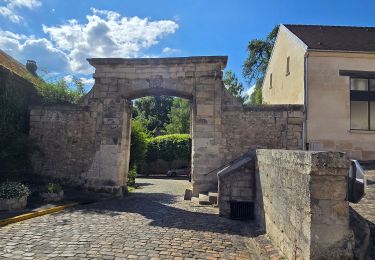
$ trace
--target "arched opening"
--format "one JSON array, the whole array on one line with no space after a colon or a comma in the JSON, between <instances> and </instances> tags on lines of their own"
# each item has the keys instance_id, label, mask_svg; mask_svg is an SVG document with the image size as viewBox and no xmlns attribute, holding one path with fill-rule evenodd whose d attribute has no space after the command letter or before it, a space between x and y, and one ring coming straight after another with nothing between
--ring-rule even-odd
<instances>
[{"instance_id":1,"label":"arched opening","mask_svg":"<svg viewBox=\"0 0 375 260\"><path fill-rule=\"evenodd\" d=\"M192 99L188 99L174 96L158 95L154 95L159 93L152 92L153 96L146 96L132 100L132 110L129 167L129 171L127 181L128 190L139 192L162 191L174 192L182 195L186 188L191 188L191 168L192 148L191 143L192 122L191 118L192 110ZM160 187L147 187L151 185Z\"/></svg>"}]
</instances>

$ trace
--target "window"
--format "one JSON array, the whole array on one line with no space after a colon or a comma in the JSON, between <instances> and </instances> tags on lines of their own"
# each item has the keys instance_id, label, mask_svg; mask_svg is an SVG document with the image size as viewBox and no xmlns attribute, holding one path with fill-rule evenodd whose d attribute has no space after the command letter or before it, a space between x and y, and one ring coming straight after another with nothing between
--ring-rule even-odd
<instances>
[{"instance_id":1,"label":"window","mask_svg":"<svg viewBox=\"0 0 375 260\"><path fill-rule=\"evenodd\" d=\"M273 82L272 77L272 73L270 73L270 83L269 87L271 90L272 87L272 82L273 84L272 80Z\"/></svg>"},{"instance_id":2,"label":"window","mask_svg":"<svg viewBox=\"0 0 375 260\"><path fill-rule=\"evenodd\" d=\"M287 77L290 73L290 58L288 55L286 65L286 75Z\"/></svg>"},{"instance_id":3,"label":"window","mask_svg":"<svg viewBox=\"0 0 375 260\"><path fill-rule=\"evenodd\" d=\"M360 130L375 131L375 79L357 78L351 78L350 81L350 126L352 130Z\"/></svg>"}]
</instances>

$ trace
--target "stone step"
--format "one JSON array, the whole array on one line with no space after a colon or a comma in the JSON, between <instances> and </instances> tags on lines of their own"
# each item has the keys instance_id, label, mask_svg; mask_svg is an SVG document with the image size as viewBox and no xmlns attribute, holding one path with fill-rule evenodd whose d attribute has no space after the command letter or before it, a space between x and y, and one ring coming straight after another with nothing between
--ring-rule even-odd
<instances>
[{"instance_id":1,"label":"stone step","mask_svg":"<svg viewBox=\"0 0 375 260\"><path fill-rule=\"evenodd\" d=\"M199 194L198 200L199 198L199 204L202 205L211 205L214 203L211 203L210 199L209 201L209 196L205 194Z\"/></svg>"},{"instance_id":2,"label":"stone step","mask_svg":"<svg viewBox=\"0 0 375 260\"><path fill-rule=\"evenodd\" d=\"M208 193L209 201L213 204L217 204L218 202L218 193L216 192L210 192Z\"/></svg>"},{"instance_id":3,"label":"stone step","mask_svg":"<svg viewBox=\"0 0 375 260\"><path fill-rule=\"evenodd\" d=\"M191 203L196 204L194 205L199 205L199 198L197 197L191 197Z\"/></svg>"}]
</instances>

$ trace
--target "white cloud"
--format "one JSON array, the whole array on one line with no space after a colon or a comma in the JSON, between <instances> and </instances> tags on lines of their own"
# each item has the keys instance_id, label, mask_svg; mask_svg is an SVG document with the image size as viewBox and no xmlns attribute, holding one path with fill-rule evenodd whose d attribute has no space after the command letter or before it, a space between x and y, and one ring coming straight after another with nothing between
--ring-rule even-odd
<instances>
[{"instance_id":1,"label":"white cloud","mask_svg":"<svg viewBox=\"0 0 375 260\"><path fill-rule=\"evenodd\" d=\"M43 25L43 31L47 37L40 38L30 35L17 34L7 31L0 30L0 48L20 60L34 59L40 68L46 68L51 72L58 72L68 74L91 74L93 69L85 59L96 57L137 57L146 56L142 53L148 48L159 43L159 40L169 34L173 34L178 28L178 24L170 20L151 21L147 18L131 17L123 17L119 13L111 11L92 9L92 13L86 16L87 22L82 24L76 20L70 20L63 24L52 26ZM92 82L92 79L88 80L86 82Z\"/></svg>"},{"instance_id":2,"label":"white cloud","mask_svg":"<svg viewBox=\"0 0 375 260\"><path fill-rule=\"evenodd\" d=\"M39 0L3 0L2 2L6 3L4 4L6 5L0 6L0 15L1 15L7 18L12 22L17 23L19 23L24 20L22 16L18 14L18 10L16 9L26 8L32 10L35 8L40 7L43 3Z\"/></svg>"},{"instance_id":3,"label":"white cloud","mask_svg":"<svg viewBox=\"0 0 375 260\"><path fill-rule=\"evenodd\" d=\"M142 19L138 17L122 17L119 13L105 10L99 10L92 8L92 14L86 16L88 22L84 24L74 20L69 20L66 24L55 26L49 26L43 25L43 31L46 33L57 48L65 52L69 57L72 70L87 74L93 71L85 59L95 57L136 57L140 56L142 51L154 45L158 44L160 39L169 34L174 33L178 28L178 23L169 20L151 21L147 18Z\"/></svg>"},{"instance_id":4,"label":"white cloud","mask_svg":"<svg viewBox=\"0 0 375 260\"><path fill-rule=\"evenodd\" d=\"M68 83L74 82L73 81L73 76L71 75L67 75L62 78Z\"/></svg>"},{"instance_id":5,"label":"white cloud","mask_svg":"<svg viewBox=\"0 0 375 260\"><path fill-rule=\"evenodd\" d=\"M9 7L14 9L15 8L20 8L25 7L31 10L42 5L42 2L39 0L7 0L4 2L7 2Z\"/></svg>"},{"instance_id":6,"label":"white cloud","mask_svg":"<svg viewBox=\"0 0 375 260\"><path fill-rule=\"evenodd\" d=\"M164 54L169 55L178 53L182 52L178 49L175 49L167 47L165 47L162 51Z\"/></svg>"},{"instance_id":7,"label":"white cloud","mask_svg":"<svg viewBox=\"0 0 375 260\"><path fill-rule=\"evenodd\" d=\"M81 77L80 79L83 84L86 85L93 85L95 83L95 79L93 78L89 78Z\"/></svg>"}]
</instances>

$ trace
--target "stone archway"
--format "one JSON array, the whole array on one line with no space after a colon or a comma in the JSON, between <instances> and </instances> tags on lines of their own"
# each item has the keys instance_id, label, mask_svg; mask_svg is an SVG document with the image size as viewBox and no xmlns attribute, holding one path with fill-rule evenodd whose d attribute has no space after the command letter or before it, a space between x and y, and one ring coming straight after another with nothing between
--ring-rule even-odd
<instances>
[{"instance_id":1,"label":"stone archway","mask_svg":"<svg viewBox=\"0 0 375 260\"><path fill-rule=\"evenodd\" d=\"M96 124L97 131L95 139L100 142L100 146L95 155L90 172L87 176L88 186L100 186L100 181L109 182L118 187L124 186L127 178L130 150L130 131L131 109L128 102L135 98L152 95L165 95L176 96L190 99L192 104L192 180L194 193L197 194L203 190L216 189L217 179L204 174L220 165L222 160L219 150L221 133L222 74L227 61L227 57L189 57L187 58L135 59L101 58L89 59L89 63L95 67L95 84L92 90L85 98L85 102L91 106L96 106L99 113Z\"/></svg>"},{"instance_id":2,"label":"stone archway","mask_svg":"<svg viewBox=\"0 0 375 260\"><path fill-rule=\"evenodd\" d=\"M33 157L34 173L58 180L70 185L83 186L89 189L114 193L121 193L126 185L130 147L131 99L149 95L167 95L183 97L191 100L192 108L192 171L193 195L217 190L217 173L221 168L226 167L235 159L252 149L263 148L302 149L303 107L286 105L244 106L226 90L222 81L222 73L227 61L226 56L206 56L202 57L127 59L111 58L89 59L89 63L95 67L95 83L92 89L78 105L33 106L30 112L30 135L37 140L39 145L44 152L44 157Z\"/></svg>"}]
</instances>

